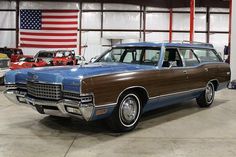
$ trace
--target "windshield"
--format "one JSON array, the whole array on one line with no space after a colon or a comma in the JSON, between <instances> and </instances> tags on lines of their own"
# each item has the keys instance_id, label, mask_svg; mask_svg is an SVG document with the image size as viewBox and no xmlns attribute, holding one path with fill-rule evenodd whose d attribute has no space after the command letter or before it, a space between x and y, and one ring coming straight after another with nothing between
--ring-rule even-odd
<instances>
[{"instance_id":1,"label":"windshield","mask_svg":"<svg viewBox=\"0 0 236 157\"><path fill-rule=\"evenodd\" d=\"M59 51L56 53L56 57L60 58L63 57L67 57L71 55L71 52L69 51Z\"/></svg>"},{"instance_id":2,"label":"windshield","mask_svg":"<svg viewBox=\"0 0 236 157\"><path fill-rule=\"evenodd\" d=\"M48 52L44 51L46 52L39 52L38 56L36 57L45 58L53 58L54 54L54 52Z\"/></svg>"},{"instance_id":3,"label":"windshield","mask_svg":"<svg viewBox=\"0 0 236 157\"><path fill-rule=\"evenodd\" d=\"M160 56L160 48L114 48L112 49L106 53L95 62L110 62L123 63L134 64L153 65L158 65L158 63Z\"/></svg>"},{"instance_id":4,"label":"windshield","mask_svg":"<svg viewBox=\"0 0 236 157\"><path fill-rule=\"evenodd\" d=\"M18 61L21 62L34 62L36 60L33 58L22 58Z\"/></svg>"}]
</instances>

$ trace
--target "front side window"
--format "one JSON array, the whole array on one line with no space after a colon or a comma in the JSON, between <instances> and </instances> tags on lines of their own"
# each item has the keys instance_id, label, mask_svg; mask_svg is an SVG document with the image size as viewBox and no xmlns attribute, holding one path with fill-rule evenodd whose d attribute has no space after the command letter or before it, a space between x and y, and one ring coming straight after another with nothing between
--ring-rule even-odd
<instances>
[{"instance_id":1,"label":"front side window","mask_svg":"<svg viewBox=\"0 0 236 157\"><path fill-rule=\"evenodd\" d=\"M141 63L147 65L157 65L160 57L160 52L161 54L160 50L150 49L144 49L144 57L143 55Z\"/></svg>"},{"instance_id":2,"label":"front side window","mask_svg":"<svg viewBox=\"0 0 236 157\"><path fill-rule=\"evenodd\" d=\"M193 50L196 55L197 55L201 62L221 62L220 56L214 51L213 50L201 49L195 49Z\"/></svg>"},{"instance_id":3,"label":"front side window","mask_svg":"<svg viewBox=\"0 0 236 157\"><path fill-rule=\"evenodd\" d=\"M65 57L67 57L71 55L71 52L69 51L59 51L56 53L56 57L60 58Z\"/></svg>"},{"instance_id":4,"label":"front side window","mask_svg":"<svg viewBox=\"0 0 236 157\"><path fill-rule=\"evenodd\" d=\"M185 66L195 66L199 64L199 61L198 60L191 49L180 49L180 53L183 57L185 64Z\"/></svg>"},{"instance_id":5,"label":"front side window","mask_svg":"<svg viewBox=\"0 0 236 157\"><path fill-rule=\"evenodd\" d=\"M99 62L111 62L124 63L133 64L152 65L157 65L159 60L160 54L160 48L114 48L106 53L96 61Z\"/></svg>"},{"instance_id":6,"label":"front side window","mask_svg":"<svg viewBox=\"0 0 236 157\"><path fill-rule=\"evenodd\" d=\"M163 63L162 67L171 67L169 66L176 67L181 67L183 66L182 61L177 49L175 48L167 48L165 52L164 60Z\"/></svg>"},{"instance_id":7,"label":"front side window","mask_svg":"<svg viewBox=\"0 0 236 157\"><path fill-rule=\"evenodd\" d=\"M35 59L33 58L22 58L18 61L21 62L35 62Z\"/></svg>"}]
</instances>

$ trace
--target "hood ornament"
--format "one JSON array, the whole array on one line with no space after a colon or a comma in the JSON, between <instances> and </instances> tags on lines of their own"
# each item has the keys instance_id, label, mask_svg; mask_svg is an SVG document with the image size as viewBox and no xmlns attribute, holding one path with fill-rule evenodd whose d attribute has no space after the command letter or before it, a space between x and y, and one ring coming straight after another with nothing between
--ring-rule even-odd
<instances>
[{"instance_id":1,"label":"hood ornament","mask_svg":"<svg viewBox=\"0 0 236 157\"><path fill-rule=\"evenodd\" d=\"M38 76L37 75L33 75L31 79L31 81L36 82L37 82Z\"/></svg>"}]
</instances>

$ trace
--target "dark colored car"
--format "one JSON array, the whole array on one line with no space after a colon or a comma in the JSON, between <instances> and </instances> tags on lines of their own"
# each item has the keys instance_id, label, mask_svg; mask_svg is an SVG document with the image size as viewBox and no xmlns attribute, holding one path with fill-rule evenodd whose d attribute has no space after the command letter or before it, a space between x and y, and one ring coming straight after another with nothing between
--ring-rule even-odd
<instances>
[{"instance_id":1,"label":"dark colored car","mask_svg":"<svg viewBox=\"0 0 236 157\"><path fill-rule=\"evenodd\" d=\"M16 103L25 104L36 109L39 113L57 116L70 117L70 116L84 119L87 121L92 121L100 119L106 119L109 126L116 131L129 131L135 128L140 118L143 113L163 106L196 99L197 103L200 107L209 107L213 103L215 95L215 91L225 88L229 83L231 74L229 65L223 62L221 58L212 46L207 44L160 43L129 43L115 46L110 50L101 55L94 63L82 66L74 66L52 67L37 69L28 69L16 71L11 71L6 74L5 82L8 89L5 94L8 99Z\"/></svg>"},{"instance_id":2,"label":"dark colored car","mask_svg":"<svg viewBox=\"0 0 236 157\"><path fill-rule=\"evenodd\" d=\"M11 62L18 62L22 57L23 59L24 55L22 49L16 48L11 48L3 47L5 48L0 48L0 53L5 54L9 57L7 58L10 58Z\"/></svg>"}]
</instances>

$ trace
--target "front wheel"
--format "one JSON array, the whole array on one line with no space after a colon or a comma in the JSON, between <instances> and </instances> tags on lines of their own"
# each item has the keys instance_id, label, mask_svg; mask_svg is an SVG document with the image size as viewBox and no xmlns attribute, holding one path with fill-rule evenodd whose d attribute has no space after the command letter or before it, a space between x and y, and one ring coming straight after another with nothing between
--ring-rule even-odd
<instances>
[{"instance_id":1,"label":"front wheel","mask_svg":"<svg viewBox=\"0 0 236 157\"><path fill-rule=\"evenodd\" d=\"M120 98L116 108L115 109L111 117L108 118L108 124L113 131L118 132L130 131L134 129L137 125L140 118L141 113L142 109L142 105L141 102L140 97L137 93L133 92L129 92L131 93L124 93Z\"/></svg>"},{"instance_id":2,"label":"front wheel","mask_svg":"<svg viewBox=\"0 0 236 157\"><path fill-rule=\"evenodd\" d=\"M206 87L205 91L195 100L197 100L197 104L201 107L210 107L214 100L215 95L215 91L214 86L212 83L213 82L209 82Z\"/></svg>"}]
</instances>

